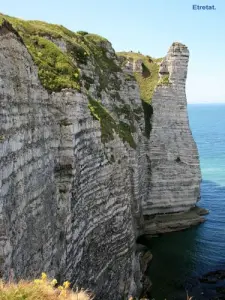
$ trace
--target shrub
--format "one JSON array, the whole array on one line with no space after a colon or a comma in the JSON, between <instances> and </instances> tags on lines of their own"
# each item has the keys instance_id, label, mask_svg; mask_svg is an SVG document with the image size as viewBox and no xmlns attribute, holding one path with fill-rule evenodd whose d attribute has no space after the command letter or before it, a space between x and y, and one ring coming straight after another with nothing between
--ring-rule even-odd
<instances>
[{"instance_id":1,"label":"shrub","mask_svg":"<svg viewBox=\"0 0 225 300\"><path fill-rule=\"evenodd\" d=\"M83 36L88 34L88 32L84 31L77 31L77 33Z\"/></svg>"},{"instance_id":2,"label":"shrub","mask_svg":"<svg viewBox=\"0 0 225 300\"><path fill-rule=\"evenodd\" d=\"M57 282L56 278L51 281L48 279L46 274L42 273L41 279L36 279L33 281L21 281L18 283L5 283L2 281L0 281L0 300L65 300L63 299L70 300L92 300L91 296L86 292L82 290L74 292L69 288L70 284L67 280L61 285L57 286Z\"/></svg>"}]
</instances>

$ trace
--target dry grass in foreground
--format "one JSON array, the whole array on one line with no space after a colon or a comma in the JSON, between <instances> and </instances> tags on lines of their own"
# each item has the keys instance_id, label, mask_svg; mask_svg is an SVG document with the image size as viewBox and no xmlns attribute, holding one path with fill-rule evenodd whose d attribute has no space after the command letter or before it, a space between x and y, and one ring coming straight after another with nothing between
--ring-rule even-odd
<instances>
[{"instance_id":1,"label":"dry grass in foreground","mask_svg":"<svg viewBox=\"0 0 225 300\"><path fill-rule=\"evenodd\" d=\"M70 284L67 280L61 286L57 286L57 280L53 279L52 281L48 280L46 273L42 273L41 279L36 279L30 282L26 281L21 281L18 283L5 283L2 281L0 281L0 300L65 300L63 299L70 300L89 300L94 299L86 291L82 290L73 291L69 288Z\"/></svg>"},{"instance_id":2,"label":"dry grass in foreground","mask_svg":"<svg viewBox=\"0 0 225 300\"><path fill-rule=\"evenodd\" d=\"M61 285L57 285L57 281L55 278L51 281L48 279L46 274L43 272L40 279L36 279L32 281L21 281L18 283L5 283L2 281L0 281L0 300L92 300L94 299L92 295L86 291L82 290L72 291L70 288L70 282L66 281ZM193 297L189 297L187 292L187 300L193 300ZM129 297L129 300L136 300L132 297ZM145 297L139 300L147 300Z\"/></svg>"}]
</instances>

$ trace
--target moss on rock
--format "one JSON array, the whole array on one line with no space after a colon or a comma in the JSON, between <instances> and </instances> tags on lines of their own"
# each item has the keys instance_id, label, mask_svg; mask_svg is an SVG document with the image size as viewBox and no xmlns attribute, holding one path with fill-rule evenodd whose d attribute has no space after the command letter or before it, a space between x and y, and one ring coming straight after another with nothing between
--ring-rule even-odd
<instances>
[{"instance_id":1,"label":"moss on rock","mask_svg":"<svg viewBox=\"0 0 225 300\"><path fill-rule=\"evenodd\" d=\"M89 102L88 106L90 110L93 117L100 122L101 128L101 138L103 143L107 143L108 142L114 138L113 134L117 127L116 121L113 118L103 105L102 105L100 101L95 100L90 97L89 98Z\"/></svg>"},{"instance_id":2,"label":"moss on rock","mask_svg":"<svg viewBox=\"0 0 225 300\"><path fill-rule=\"evenodd\" d=\"M170 85L171 83L169 80L169 75L162 75L162 76L158 82L157 86L158 85L159 86L166 85Z\"/></svg>"},{"instance_id":3,"label":"moss on rock","mask_svg":"<svg viewBox=\"0 0 225 300\"><path fill-rule=\"evenodd\" d=\"M104 38L98 35L92 34L88 34L84 36L84 40L83 41L85 45L89 50L92 54L95 62L95 70L96 74L99 78L100 87L99 85L99 87L100 91L104 90L109 87L115 88L118 89L118 78L117 78L113 80L113 74L121 71L121 68L116 65L115 61L111 58L107 56L107 42L109 45L109 42Z\"/></svg>"},{"instance_id":4,"label":"moss on rock","mask_svg":"<svg viewBox=\"0 0 225 300\"><path fill-rule=\"evenodd\" d=\"M69 41L67 43L67 51L70 56L72 56L73 59L75 59L75 61L81 64L87 64L87 62L89 55L87 49L81 46L76 43Z\"/></svg>"},{"instance_id":5,"label":"moss on rock","mask_svg":"<svg viewBox=\"0 0 225 300\"><path fill-rule=\"evenodd\" d=\"M35 63L38 67L38 74L41 81L44 87L49 90L54 91L59 91L63 88L73 88L79 90L80 86L79 81L79 72L77 68L73 65L71 60L69 56L62 52L53 42L49 41L42 37L37 36L27 37L27 36L23 38L25 42L27 47L33 58Z\"/></svg>"},{"instance_id":6,"label":"moss on rock","mask_svg":"<svg viewBox=\"0 0 225 300\"><path fill-rule=\"evenodd\" d=\"M136 144L133 138L132 133L136 131L135 130L134 127L132 127L128 124L122 121L120 121L117 127L117 132L122 140L125 142L126 142L134 149L136 148Z\"/></svg>"},{"instance_id":7,"label":"moss on rock","mask_svg":"<svg viewBox=\"0 0 225 300\"><path fill-rule=\"evenodd\" d=\"M122 116L121 115L127 120L132 120L133 116L133 112L130 105L128 103L124 103L124 104L120 106L114 105L113 108L115 112L118 116Z\"/></svg>"},{"instance_id":8,"label":"moss on rock","mask_svg":"<svg viewBox=\"0 0 225 300\"><path fill-rule=\"evenodd\" d=\"M106 143L114 139L114 132L118 134L119 136L123 141L128 143L132 148L136 148L136 145L132 135L135 129L128 124L122 121L118 122L116 122L114 118L113 118L108 110L103 106L101 102L93 99L89 96L89 102L88 106L90 110L93 117L97 120L99 120L101 127L101 138L103 143Z\"/></svg>"},{"instance_id":9,"label":"moss on rock","mask_svg":"<svg viewBox=\"0 0 225 300\"><path fill-rule=\"evenodd\" d=\"M157 86L159 78L158 76L159 70L159 62L163 59L161 58L155 59L149 56L146 56L140 53L130 52L119 52L116 54L120 57L124 57L126 59L121 59L122 63L123 66L129 58L130 59L131 59L135 62L139 60L143 61L142 62L142 67L145 71L141 73L139 72L135 72L134 75L138 83L140 88L141 98L144 102L150 103L156 86ZM147 77L146 74L150 74Z\"/></svg>"}]
</instances>

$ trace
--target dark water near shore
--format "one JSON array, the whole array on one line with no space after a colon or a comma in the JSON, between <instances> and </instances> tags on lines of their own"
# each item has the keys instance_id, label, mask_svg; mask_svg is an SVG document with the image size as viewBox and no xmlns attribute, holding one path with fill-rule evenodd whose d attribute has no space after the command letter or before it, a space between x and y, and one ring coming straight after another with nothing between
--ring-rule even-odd
<instances>
[{"instance_id":1,"label":"dark water near shore","mask_svg":"<svg viewBox=\"0 0 225 300\"><path fill-rule=\"evenodd\" d=\"M196 299L211 299L215 292L213 288L208 285L199 284L198 277L209 271L220 269L225 269L225 105L213 104L206 104L204 105L189 105L189 118L191 129L199 150L202 175L203 181L201 187L201 197L200 206L208 209L211 213L207 216L207 221L199 226L182 232L173 233L152 239L150 246L153 256L153 260L150 267L149 275L153 284L152 297L156 300L177 300L186 299L186 294L185 289Z\"/></svg>"}]
</instances>

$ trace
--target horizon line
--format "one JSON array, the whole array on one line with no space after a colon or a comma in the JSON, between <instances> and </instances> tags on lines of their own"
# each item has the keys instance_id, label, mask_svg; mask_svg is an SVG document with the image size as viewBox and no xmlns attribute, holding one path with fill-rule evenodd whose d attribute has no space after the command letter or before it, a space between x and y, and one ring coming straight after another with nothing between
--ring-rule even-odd
<instances>
[{"instance_id":1,"label":"horizon line","mask_svg":"<svg viewBox=\"0 0 225 300\"><path fill-rule=\"evenodd\" d=\"M211 105L212 104L218 104L216 105L221 104L225 105L225 102L188 102L187 100L187 104L193 104L194 105L203 104L207 105L207 104Z\"/></svg>"}]
</instances>

